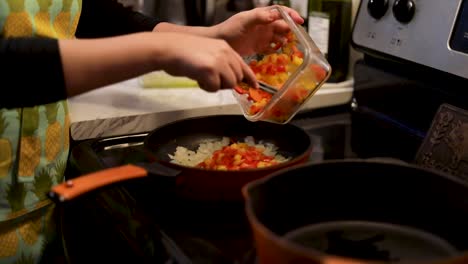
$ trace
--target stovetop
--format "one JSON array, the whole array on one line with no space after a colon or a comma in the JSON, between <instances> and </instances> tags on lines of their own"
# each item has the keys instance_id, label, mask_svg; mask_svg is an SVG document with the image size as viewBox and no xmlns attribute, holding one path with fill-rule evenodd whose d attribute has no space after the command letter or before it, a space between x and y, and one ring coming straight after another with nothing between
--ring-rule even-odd
<instances>
[{"instance_id":1,"label":"stovetop","mask_svg":"<svg viewBox=\"0 0 468 264\"><path fill-rule=\"evenodd\" d=\"M145 259L137 262L164 263L255 263L255 250L249 225L245 217L243 202L231 203L205 203L183 200L176 197L171 187L160 183L156 184L149 178L111 187L87 198L88 204L83 211L73 209L71 214L75 221L72 228L74 237L83 236L82 240L69 244L81 248L83 240L87 242L86 253L91 253L96 248L100 249L94 253L110 252L101 260L109 262L109 255L115 257L115 261L120 262L124 257ZM348 105L316 109L299 114L290 122L308 131L314 146L310 159L311 163L335 159L385 157L398 159L412 163L424 139L439 104L446 102L463 107L459 91L441 91L439 82L431 85L426 75L418 79L415 75L391 74L387 67L360 62L355 65L355 83L353 101ZM68 167L68 175L73 177L94 171L129 163L146 162L148 158L143 150L143 141L148 132L113 137L92 139L74 143ZM95 217L85 223L82 215L89 215L90 209ZM83 256L83 250L77 250L73 256ZM452 85L458 89L466 85ZM90 245L89 236L94 236Z\"/></svg>"},{"instance_id":2,"label":"stovetop","mask_svg":"<svg viewBox=\"0 0 468 264\"><path fill-rule=\"evenodd\" d=\"M154 186L149 179L123 184L112 188L122 188L134 207L138 207L138 217L142 217L147 224L157 226L159 250L165 252L162 263L255 263L255 252L252 235L245 215L243 202L222 203L210 202L212 203L182 200L176 197L170 187L164 186ZM147 133L140 133L121 136L88 140L74 144L70 158L69 175L77 176L93 171L129 163L148 162L148 158L144 150L143 141ZM357 156L351 149L351 116L347 108L336 108L316 111L312 114L300 114L291 122L307 131L311 138L314 146L309 162L316 162L331 159L353 158ZM116 224L119 233L130 232L120 224ZM109 207L114 207L111 201ZM104 237L99 239L106 241Z\"/></svg>"}]
</instances>

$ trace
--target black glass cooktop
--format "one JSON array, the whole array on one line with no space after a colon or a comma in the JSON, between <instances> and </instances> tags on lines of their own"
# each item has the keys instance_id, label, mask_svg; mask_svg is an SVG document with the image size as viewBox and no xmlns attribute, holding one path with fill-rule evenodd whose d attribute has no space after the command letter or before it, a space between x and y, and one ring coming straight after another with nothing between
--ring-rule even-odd
<instances>
[{"instance_id":1,"label":"black glass cooktop","mask_svg":"<svg viewBox=\"0 0 468 264\"><path fill-rule=\"evenodd\" d=\"M197 202L178 199L169 187L156 184L149 179L140 181L131 182L108 188L96 194L89 195L81 200L90 200L90 207L107 206L113 210L116 206L115 189L119 190L118 195L126 196L125 202L136 208L135 219L145 223L139 226L144 230L150 226L157 227L156 235L151 239L160 240L152 244L160 245L148 255L149 262L176 263L253 263L255 259L255 251L249 226L245 216L243 202L220 203L212 202ZM145 153L143 143L146 133L88 140L74 144L70 159L71 175L77 176L88 172L125 164L151 161ZM309 134L314 144L313 152L310 157L310 163L328 159L338 159L355 157L350 145L351 122L349 112L333 112L326 115L300 115L291 122L305 129ZM89 221L90 229L98 229L93 233L100 247L106 246L107 250L116 252L111 244L121 243L114 247L121 249L117 252L126 256L139 253L129 247L124 255L125 243L135 243L140 247L145 247L144 239L133 234L127 219L119 218L119 214L105 214L113 224L102 224L102 221ZM120 242L116 239L109 241L101 235L96 235L104 229L114 230L125 238ZM75 233L68 239L70 248L82 241L75 237L83 235L84 231L71 231ZM84 253L81 251L70 256L82 259ZM101 222L101 228L94 226L93 222ZM67 219L74 218L78 211L73 208L74 214ZM115 224L122 220L125 224ZM72 248L69 252L76 252ZM106 197L106 192L111 193Z\"/></svg>"},{"instance_id":2,"label":"black glass cooktop","mask_svg":"<svg viewBox=\"0 0 468 264\"><path fill-rule=\"evenodd\" d=\"M68 208L64 233L69 257L76 263L90 263L90 258L109 263L255 263L255 251L249 226L245 218L243 203L202 203L177 199L170 187L160 182L156 184L149 178L114 186L87 196L80 200L79 206ZM446 91L447 85L438 83L424 76L422 80L398 71L391 75L393 68L368 58L355 64L353 101L349 105L319 109L297 115L291 122L308 131L314 144L310 162L334 159L388 157L413 162L418 149L421 145L437 109L442 101L458 105L466 105L459 93ZM66 174L73 177L89 172L125 164L150 161L143 150L143 143L146 133L94 139L74 143ZM458 85L462 88L467 85Z\"/></svg>"}]
</instances>

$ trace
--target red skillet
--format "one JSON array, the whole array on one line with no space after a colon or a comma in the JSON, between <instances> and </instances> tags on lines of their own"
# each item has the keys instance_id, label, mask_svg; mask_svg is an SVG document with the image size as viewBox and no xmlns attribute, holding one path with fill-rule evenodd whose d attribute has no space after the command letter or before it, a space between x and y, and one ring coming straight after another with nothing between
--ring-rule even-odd
<instances>
[{"instance_id":1,"label":"red skillet","mask_svg":"<svg viewBox=\"0 0 468 264\"><path fill-rule=\"evenodd\" d=\"M148 154L155 162L151 164L128 164L95 172L78 177L53 187L49 195L56 198L60 201L67 201L93 190L109 185L149 176L163 179L167 184L167 179L173 180L177 194L185 198L205 201L209 200L216 201L243 201L241 188L247 183L265 176L273 172L283 168L306 162L312 150L312 145L309 135L301 128L291 124L281 125L265 122L250 122L241 115L219 115L215 116L205 116L186 119L170 123L160 127L151 132L145 140L144 144ZM289 157L289 161L271 167L238 171L226 171L208 170L176 165L170 162L169 154L173 154L179 145L195 151L199 144L208 139L221 139L226 136L235 141L242 141L248 136L253 136L256 142L261 141L275 144L278 148L278 154Z\"/></svg>"}]
</instances>

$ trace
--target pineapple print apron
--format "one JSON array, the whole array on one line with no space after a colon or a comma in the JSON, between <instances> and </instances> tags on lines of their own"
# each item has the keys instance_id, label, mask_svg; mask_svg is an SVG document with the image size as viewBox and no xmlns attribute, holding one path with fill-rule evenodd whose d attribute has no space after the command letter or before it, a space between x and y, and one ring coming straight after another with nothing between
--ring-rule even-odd
<instances>
[{"instance_id":1,"label":"pineapple print apron","mask_svg":"<svg viewBox=\"0 0 468 264\"><path fill-rule=\"evenodd\" d=\"M70 123L67 102L65 100L51 104L19 109L0 109L0 263L37 263L47 243L53 239L55 231L52 219L53 203L47 199L46 194L51 187L63 180L65 167L69 151L69 129ZM81 10L81 0L0 0L0 32L4 37L37 36L43 36L55 38L73 38Z\"/></svg>"}]
</instances>

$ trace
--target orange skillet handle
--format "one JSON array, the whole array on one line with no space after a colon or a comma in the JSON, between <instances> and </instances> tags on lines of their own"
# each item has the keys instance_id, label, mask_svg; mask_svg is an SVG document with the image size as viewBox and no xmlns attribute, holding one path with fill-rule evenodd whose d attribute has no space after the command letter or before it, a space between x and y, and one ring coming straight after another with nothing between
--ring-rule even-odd
<instances>
[{"instance_id":1,"label":"orange skillet handle","mask_svg":"<svg viewBox=\"0 0 468 264\"><path fill-rule=\"evenodd\" d=\"M49 197L54 200L61 202L69 201L81 195L104 186L115 183L127 180L145 177L149 174L147 171L141 167L133 165L122 165L124 166L115 167L87 174L54 186L49 193Z\"/></svg>"}]
</instances>

